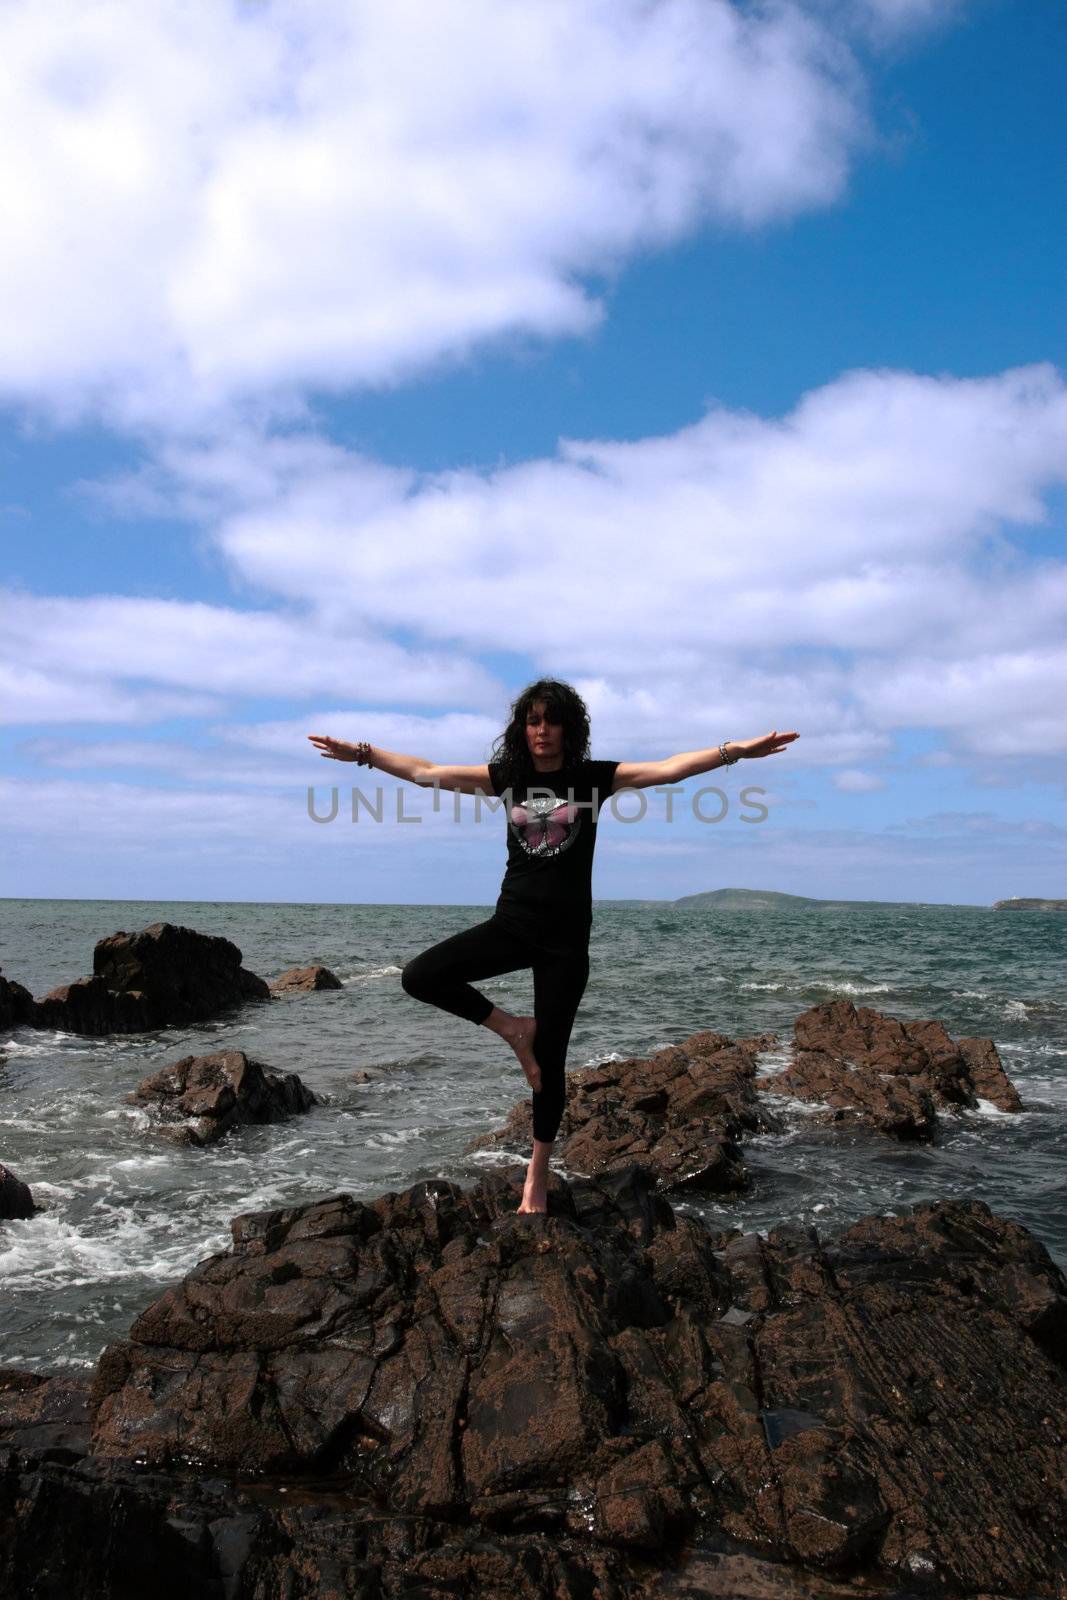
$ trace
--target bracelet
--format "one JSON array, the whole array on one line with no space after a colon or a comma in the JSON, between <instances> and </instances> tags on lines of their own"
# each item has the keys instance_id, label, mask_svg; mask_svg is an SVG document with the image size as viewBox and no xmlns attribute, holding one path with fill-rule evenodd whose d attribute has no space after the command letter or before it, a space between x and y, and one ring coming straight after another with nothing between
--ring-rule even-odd
<instances>
[{"instance_id":1,"label":"bracelet","mask_svg":"<svg viewBox=\"0 0 1067 1600\"><path fill-rule=\"evenodd\" d=\"M357 753L355 758L358 765L372 766L371 755L372 746L367 742L363 741L358 743L354 747Z\"/></svg>"},{"instance_id":2,"label":"bracelet","mask_svg":"<svg viewBox=\"0 0 1067 1600\"><path fill-rule=\"evenodd\" d=\"M728 740L719 745L719 751L721 759L723 765L735 764L740 758L739 754L729 758L726 754L726 745L731 742Z\"/></svg>"}]
</instances>

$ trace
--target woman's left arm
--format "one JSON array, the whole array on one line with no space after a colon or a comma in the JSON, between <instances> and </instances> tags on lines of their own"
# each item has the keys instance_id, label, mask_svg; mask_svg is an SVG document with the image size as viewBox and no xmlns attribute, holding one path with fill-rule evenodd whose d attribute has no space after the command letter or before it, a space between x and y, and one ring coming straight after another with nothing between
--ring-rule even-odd
<instances>
[{"instance_id":1,"label":"woman's left arm","mask_svg":"<svg viewBox=\"0 0 1067 1600\"><path fill-rule=\"evenodd\" d=\"M726 763L732 765L736 759L755 759L781 752L800 735L797 731L781 732L775 730L768 734L748 740L724 740L722 746L682 753L658 761L620 762L615 773L612 792L683 782L689 777L713 770L724 764L722 752L725 748Z\"/></svg>"}]
</instances>

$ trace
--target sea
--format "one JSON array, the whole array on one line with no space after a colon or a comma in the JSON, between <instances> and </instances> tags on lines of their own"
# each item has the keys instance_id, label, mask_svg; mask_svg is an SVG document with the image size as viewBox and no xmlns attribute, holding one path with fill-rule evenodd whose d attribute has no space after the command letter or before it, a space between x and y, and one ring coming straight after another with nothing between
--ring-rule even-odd
<instances>
[{"instance_id":1,"label":"sea","mask_svg":"<svg viewBox=\"0 0 1067 1600\"><path fill-rule=\"evenodd\" d=\"M99 938L166 920L234 941L249 969L268 979L295 964L325 963L343 987L256 1004L203 1026L97 1039L21 1027L0 1035L0 1160L31 1186L40 1214L0 1224L0 1365L47 1372L90 1367L146 1306L202 1259L230 1247L233 1216L347 1193L364 1199L432 1177L470 1186L490 1169L522 1171L529 1149L463 1153L471 1138L499 1126L527 1088L515 1057L496 1035L406 996L399 974L412 955L490 916L489 906L8 900L0 901L0 968L38 995L92 971L92 948ZM739 1197L679 1195L675 1208L705 1218L711 1228L767 1231L782 1222L812 1226L824 1237L868 1213L901 1214L916 1202L967 1195L1029 1228L1067 1268L1067 919L1061 914L961 906L873 903L736 910L600 901L594 905L590 980L572 1033L568 1067L643 1056L705 1028L739 1037L773 1030L782 1044L759 1058L761 1075L782 1064L795 1016L817 1003L843 998L900 1019L940 1019L952 1035L990 1036L1025 1105L1018 1115L989 1106L946 1116L936 1145L902 1144L868 1130L820 1126L802 1102L774 1100L784 1131L750 1138L743 1147L752 1187ZM142 1078L183 1055L239 1048L274 1071L298 1073L322 1103L288 1122L234 1129L213 1148L179 1148L162 1140L150 1115L125 1101ZM499 1006L522 1014L533 1011L529 970L476 984Z\"/></svg>"}]
</instances>

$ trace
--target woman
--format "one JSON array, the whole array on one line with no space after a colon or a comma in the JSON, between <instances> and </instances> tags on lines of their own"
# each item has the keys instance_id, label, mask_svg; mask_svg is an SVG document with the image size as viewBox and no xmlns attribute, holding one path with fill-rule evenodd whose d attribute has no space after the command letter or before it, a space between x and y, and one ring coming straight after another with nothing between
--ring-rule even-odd
<instances>
[{"instance_id":1,"label":"woman","mask_svg":"<svg viewBox=\"0 0 1067 1600\"><path fill-rule=\"evenodd\" d=\"M408 994L493 1031L509 1043L532 1089L533 1147L519 1212L545 1213L548 1163L565 1104L565 1061L571 1030L589 976L588 950L592 919L591 876L599 809L613 792L675 783L733 761L775 754L799 736L796 732L770 734L650 762L590 761L589 716L583 700L570 685L544 678L524 690L513 703L511 719L487 765L448 766L362 744L352 745L320 734L307 736L325 758L360 762L422 786L502 796L507 817L507 866L493 916L415 956L403 969L402 984ZM470 983L529 967L533 970L534 1015L521 1017L499 1009Z\"/></svg>"}]
</instances>

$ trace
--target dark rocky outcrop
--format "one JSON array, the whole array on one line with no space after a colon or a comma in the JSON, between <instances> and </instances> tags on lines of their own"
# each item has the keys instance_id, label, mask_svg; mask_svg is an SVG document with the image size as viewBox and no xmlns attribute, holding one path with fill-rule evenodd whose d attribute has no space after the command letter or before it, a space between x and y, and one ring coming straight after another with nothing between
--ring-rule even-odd
<instances>
[{"instance_id":1,"label":"dark rocky outcrop","mask_svg":"<svg viewBox=\"0 0 1067 1600\"><path fill-rule=\"evenodd\" d=\"M43 1595L199 1594L245 1600L480 1596L623 1600L653 1592L678 1596L990 1595L1051 1599L1067 1577L1064 1435L1067 1428L1067 1282L1032 1235L975 1200L919 1204L902 1217L869 1217L825 1241L810 1227L710 1234L693 1218L675 1214L644 1171L634 1168L598 1180L552 1181L547 1218L514 1215L518 1187L495 1175L468 1191L437 1179L362 1204L347 1195L233 1219L233 1249L207 1259L157 1300L101 1358L91 1382L14 1373L0 1389L0 1588Z\"/></svg>"},{"instance_id":2,"label":"dark rocky outcrop","mask_svg":"<svg viewBox=\"0 0 1067 1600\"><path fill-rule=\"evenodd\" d=\"M310 965L310 966L290 968L268 982L272 993L301 992L343 988L342 983L331 970L322 965Z\"/></svg>"},{"instance_id":3,"label":"dark rocky outcrop","mask_svg":"<svg viewBox=\"0 0 1067 1600\"><path fill-rule=\"evenodd\" d=\"M556 1146L567 1169L593 1177L639 1163L656 1174L663 1189L741 1190L748 1180L740 1158L739 1142L745 1132L768 1131L779 1127L774 1115L761 1106L755 1091L756 1052L774 1040L769 1034L738 1041L704 1030L647 1058L631 1058L568 1072L568 1096ZM502 1128L469 1142L466 1151L530 1145L533 1130L530 1100L528 1096L516 1104Z\"/></svg>"},{"instance_id":4,"label":"dark rocky outcrop","mask_svg":"<svg viewBox=\"0 0 1067 1600\"><path fill-rule=\"evenodd\" d=\"M142 1080L137 1089L126 1097L128 1103L155 1108L161 1119L160 1132L177 1143L203 1145L215 1142L237 1124L274 1122L308 1110L319 1101L294 1073L276 1074L238 1050L224 1050L201 1056L186 1056Z\"/></svg>"},{"instance_id":5,"label":"dark rocky outcrop","mask_svg":"<svg viewBox=\"0 0 1067 1600\"><path fill-rule=\"evenodd\" d=\"M844 999L813 1007L795 1020L793 1060L784 1071L759 1079L759 1090L827 1105L827 1120L854 1119L900 1139L931 1140L936 1134L939 1111L976 1107L982 1097L1004 1111L1020 1111L1023 1103L1004 1070L991 1038L952 1038L939 1020L900 1021Z\"/></svg>"},{"instance_id":6,"label":"dark rocky outcrop","mask_svg":"<svg viewBox=\"0 0 1067 1600\"><path fill-rule=\"evenodd\" d=\"M21 984L3 977L0 973L0 1027L5 1029L21 1025L30 1021L34 1006L34 1001L30 991Z\"/></svg>"},{"instance_id":7,"label":"dark rocky outcrop","mask_svg":"<svg viewBox=\"0 0 1067 1600\"><path fill-rule=\"evenodd\" d=\"M38 1209L34 1202L29 1187L23 1182L9 1169L0 1162L0 1220L25 1219L33 1216Z\"/></svg>"},{"instance_id":8,"label":"dark rocky outcrop","mask_svg":"<svg viewBox=\"0 0 1067 1600\"><path fill-rule=\"evenodd\" d=\"M156 923L136 933L119 932L96 942L92 976L58 987L36 1002L29 1020L33 1025L92 1035L133 1032L206 1021L250 999L270 999L270 990L264 981L243 967L240 948L227 939L169 923Z\"/></svg>"}]
</instances>

